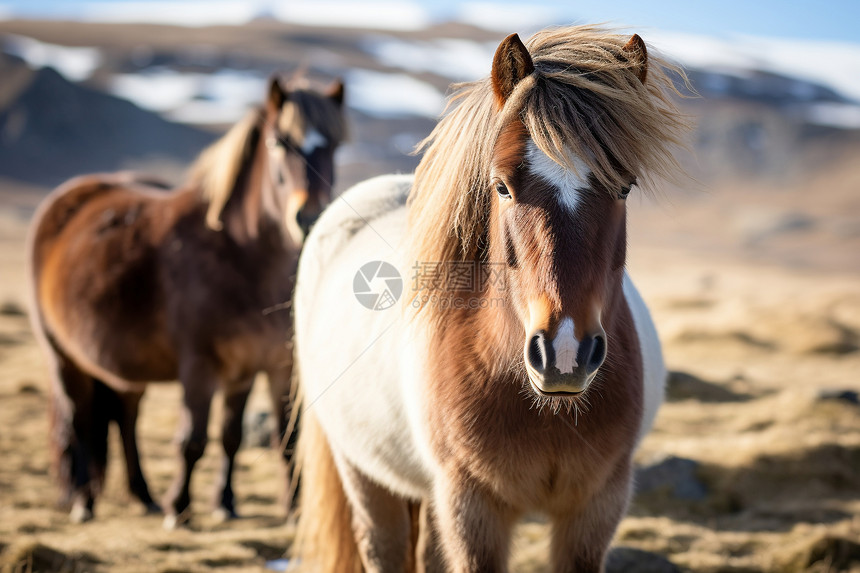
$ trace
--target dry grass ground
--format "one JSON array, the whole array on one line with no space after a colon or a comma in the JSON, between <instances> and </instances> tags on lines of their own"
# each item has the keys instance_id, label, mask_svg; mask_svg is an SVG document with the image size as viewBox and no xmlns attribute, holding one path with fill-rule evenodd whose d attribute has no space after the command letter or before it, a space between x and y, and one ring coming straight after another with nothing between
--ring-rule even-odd
<instances>
[{"instance_id":1,"label":"dry grass ground","mask_svg":"<svg viewBox=\"0 0 860 573\"><path fill-rule=\"evenodd\" d=\"M686 570L709 572L860 571L860 406L845 400L820 398L822 389L860 390L860 273L858 267L858 171L852 166L788 189L717 189L692 197L669 198L659 208L633 204L630 267L657 319L670 369L688 374L674 376L670 395L637 458L644 464L670 454L698 461L697 476L708 492L701 500L686 501L660 491L638 497L619 529L616 543L661 553ZM91 523L71 526L65 514L55 509L47 446L48 377L24 316L15 311L24 304L24 233L33 195L26 190L4 194L0 221L0 303L8 302L0 317L0 542L2 571L148 571L261 571L265 560L280 556L293 535L278 506L279 472L276 456L266 449L243 449L236 473L240 519L223 525L207 517L218 455L218 444L212 441L193 483L195 521L192 529L165 533L158 516L146 516L126 493L115 435L106 489ZM161 385L147 391L140 426L143 462L155 493L164 493L174 470L172 438L177 421L179 393L178 385ZM547 571L548 527L538 518L530 518L519 528L514 559L515 571ZM784 224L786 212L802 215L808 223ZM266 408L262 394L256 394L256 408Z\"/></svg>"}]
</instances>

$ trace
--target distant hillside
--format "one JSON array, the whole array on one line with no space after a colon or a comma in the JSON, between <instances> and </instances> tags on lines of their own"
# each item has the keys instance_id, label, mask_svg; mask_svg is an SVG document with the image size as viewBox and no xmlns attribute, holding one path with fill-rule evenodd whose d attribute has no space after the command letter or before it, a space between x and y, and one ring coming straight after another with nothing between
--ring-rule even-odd
<instances>
[{"instance_id":1,"label":"distant hillside","mask_svg":"<svg viewBox=\"0 0 860 573\"><path fill-rule=\"evenodd\" d=\"M853 125L860 110L857 103L818 83L773 73L752 70L742 75L693 68L685 71L699 96L684 101L684 106L695 118L696 128L693 144L697 160L689 169L699 178L706 181L754 177L775 181L784 181L817 169L824 165L829 157L840 155L840 150L860 146L860 130Z\"/></svg>"},{"instance_id":2,"label":"distant hillside","mask_svg":"<svg viewBox=\"0 0 860 573\"><path fill-rule=\"evenodd\" d=\"M87 171L122 168L130 161L148 168L163 157L186 163L212 137L189 124L179 125L167 120L209 123L211 129L222 129L260 96L271 71L307 70L312 77L345 79L352 138L338 153L338 188L380 173L412 170L419 158L408 153L431 130L442 110L449 83L486 75L496 46L504 35L458 23L440 23L423 30L397 31L297 26L272 20L255 20L245 26L192 27L28 21L0 21L0 46L8 34L52 44L54 50L72 46L100 51L100 64L83 83L71 83L47 68L35 72L13 57L0 57L0 177L52 185L70 175ZM736 179L782 182L828 168L829 162L860 146L860 111L848 65L817 70L783 44L724 42L690 36L676 37L654 34L655 43L683 64L699 96L682 103L698 124L691 143L696 157L683 160L690 173L705 184ZM154 111L145 111L116 96L120 95ZM30 61L33 67L51 64L44 61ZM831 52L823 45L814 54Z\"/></svg>"},{"instance_id":3,"label":"distant hillside","mask_svg":"<svg viewBox=\"0 0 860 573\"><path fill-rule=\"evenodd\" d=\"M31 71L20 59L0 54L0 73L4 80L0 86L0 176L48 186L53 186L74 175L88 172L117 170L128 167L130 161L152 161L165 160L187 164L206 145L213 140L214 135L192 127L172 123L129 102L79 84L71 83L50 67Z\"/></svg>"}]
</instances>

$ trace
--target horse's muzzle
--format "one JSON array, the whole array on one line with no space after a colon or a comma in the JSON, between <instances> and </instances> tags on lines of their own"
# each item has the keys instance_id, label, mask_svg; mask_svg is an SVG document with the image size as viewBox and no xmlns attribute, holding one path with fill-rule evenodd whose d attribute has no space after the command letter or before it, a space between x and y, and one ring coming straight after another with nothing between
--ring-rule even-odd
<instances>
[{"instance_id":1,"label":"horse's muzzle","mask_svg":"<svg viewBox=\"0 0 860 573\"><path fill-rule=\"evenodd\" d=\"M582 393L593 380L606 358L606 341L603 332L587 336L581 341L575 341L575 360L558 355L570 351L571 344L561 345L557 340L549 341L545 331L541 330L534 333L527 341L525 351L525 360L530 381L534 389L540 394L550 396L572 396Z\"/></svg>"},{"instance_id":2,"label":"horse's muzzle","mask_svg":"<svg viewBox=\"0 0 860 573\"><path fill-rule=\"evenodd\" d=\"M296 215L296 223L301 230L304 237L307 237L311 229L321 214L319 211L311 212L306 209L300 209Z\"/></svg>"}]
</instances>

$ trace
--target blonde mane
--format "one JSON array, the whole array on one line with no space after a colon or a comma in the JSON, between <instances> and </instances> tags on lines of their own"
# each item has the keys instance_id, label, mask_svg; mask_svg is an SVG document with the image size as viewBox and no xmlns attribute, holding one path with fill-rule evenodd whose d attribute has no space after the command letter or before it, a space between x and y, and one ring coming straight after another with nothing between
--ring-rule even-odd
<instances>
[{"instance_id":1,"label":"blonde mane","mask_svg":"<svg viewBox=\"0 0 860 573\"><path fill-rule=\"evenodd\" d=\"M637 176L640 188L652 186L655 177L669 177L681 171L672 153L682 142L689 125L670 97L679 94L666 70L674 71L686 82L682 70L649 53L647 79L644 84L638 79L637 64L620 55L629 38L597 26L576 26L547 29L537 33L526 44L536 70L518 84L500 112L497 108L490 78L458 85L448 104L448 113L419 147L425 154L416 171L409 212L412 255L416 261L449 261L477 260L485 239L491 208L490 162L496 141L502 129L517 117L523 122L537 147L558 163L573 169L568 154L574 153L607 189L619 189L628 184L630 174Z\"/></svg>"},{"instance_id":2,"label":"blonde mane","mask_svg":"<svg viewBox=\"0 0 860 573\"><path fill-rule=\"evenodd\" d=\"M251 111L222 137L202 152L190 169L190 177L200 190L202 198L208 205L206 216L206 225L215 230L222 230L221 214L235 188L240 175L253 150L254 137L259 134L263 117L263 109L256 109Z\"/></svg>"}]
</instances>

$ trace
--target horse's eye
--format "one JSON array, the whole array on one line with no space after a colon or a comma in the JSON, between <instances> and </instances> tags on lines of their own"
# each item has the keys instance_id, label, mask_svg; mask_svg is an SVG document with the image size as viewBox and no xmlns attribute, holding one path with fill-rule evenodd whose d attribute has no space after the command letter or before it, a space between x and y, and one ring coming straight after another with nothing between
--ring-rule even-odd
<instances>
[{"instance_id":1,"label":"horse's eye","mask_svg":"<svg viewBox=\"0 0 860 573\"><path fill-rule=\"evenodd\" d=\"M510 199L511 195L509 190L503 182L500 181L496 183L495 188L500 197L504 199Z\"/></svg>"}]
</instances>

